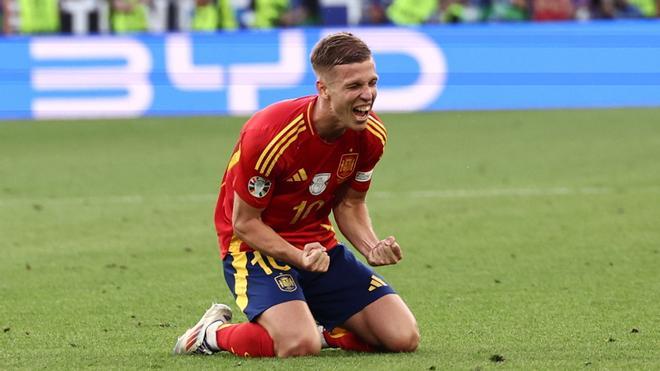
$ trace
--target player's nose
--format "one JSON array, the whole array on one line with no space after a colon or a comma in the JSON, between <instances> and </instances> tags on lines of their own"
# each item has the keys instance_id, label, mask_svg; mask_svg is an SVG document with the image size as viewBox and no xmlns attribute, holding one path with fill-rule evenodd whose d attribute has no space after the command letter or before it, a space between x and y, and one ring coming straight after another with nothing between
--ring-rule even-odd
<instances>
[{"instance_id":1,"label":"player's nose","mask_svg":"<svg viewBox=\"0 0 660 371\"><path fill-rule=\"evenodd\" d=\"M374 94L373 93L372 89L370 87L366 86L360 91L360 97L361 99L366 101L371 102L372 99Z\"/></svg>"}]
</instances>

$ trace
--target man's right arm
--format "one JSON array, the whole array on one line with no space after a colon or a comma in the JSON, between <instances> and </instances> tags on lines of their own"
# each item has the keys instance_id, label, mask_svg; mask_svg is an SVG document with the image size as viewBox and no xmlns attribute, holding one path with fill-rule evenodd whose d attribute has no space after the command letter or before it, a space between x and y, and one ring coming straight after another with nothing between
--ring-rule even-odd
<instances>
[{"instance_id":1,"label":"man's right arm","mask_svg":"<svg viewBox=\"0 0 660 371\"><path fill-rule=\"evenodd\" d=\"M233 230L237 237L254 249L283 262L304 270L316 272L323 272L327 271L329 264L329 257L325 251L325 247L317 242L305 245L304 250L300 250L287 242L271 228L261 220L261 214L263 209L254 208L242 199L236 192L234 198L232 220Z\"/></svg>"}]
</instances>

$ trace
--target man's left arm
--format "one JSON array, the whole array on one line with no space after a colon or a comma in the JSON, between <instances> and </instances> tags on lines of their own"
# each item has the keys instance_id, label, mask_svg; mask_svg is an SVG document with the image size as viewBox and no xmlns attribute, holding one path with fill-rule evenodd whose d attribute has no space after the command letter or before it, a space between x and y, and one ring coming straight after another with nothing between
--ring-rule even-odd
<instances>
[{"instance_id":1,"label":"man's left arm","mask_svg":"<svg viewBox=\"0 0 660 371\"><path fill-rule=\"evenodd\" d=\"M395 264L402 259L402 251L394 236L390 236L380 241L373 229L366 202L366 192L360 192L348 186L346 191L333 210L334 217L338 227L342 233L358 251L364 255L370 265L375 266Z\"/></svg>"}]
</instances>

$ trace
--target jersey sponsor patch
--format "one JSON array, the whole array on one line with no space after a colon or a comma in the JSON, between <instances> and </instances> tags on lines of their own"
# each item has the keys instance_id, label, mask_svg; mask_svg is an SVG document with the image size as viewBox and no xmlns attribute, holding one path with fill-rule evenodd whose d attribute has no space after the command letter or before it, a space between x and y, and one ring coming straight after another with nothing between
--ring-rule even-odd
<instances>
[{"instance_id":1,"label":"jersey sponsor patch","mask_svg":"<svg viewBox=\"0 0 660 371\"><path fill-rule=\"evenodd\" d=\"M348 153L342 155L338 166L337 173L338 178L343 179L348 177L352 174L355 169L357 162L358 157L358 153Z\"/></svg>"},{"instance_id":2,"label":"jersey sponsor patch","mask_svg":"<svg viewBox=\"0 0 660 371\"><path fill-rule=\"evenodd\" d=\"M372 179L373 170L370 171L366 172L357 172L355 176L355 180L358 182L366 182Z\"/></svg>"},{"instance_id":3,"label":"jersey sponsor patch","mask_svg":"<svg viewBox=\"0 0 660 371\"><path fill-rule=\"evenodd\" d=\"M296 282L290 274L279 274L278 276L274 277L274 279L278 286L281 291L290 292L296 291L297 287Z\"/></svg>"},{"instance_id":4,"label":"jersey sponsor patch","mask_svg":"<svg viewBox=\"0 0 660 371\"><path fill-rule=\"evenodd\" d=\"M310 185L309 190L311 194L316 196L321 194L326 188L331 175L330 173L319 173L314 176Z\"/></svg>"},{"instance_id":5,"label":"jersey sponsor patch","mask_svg":"<svg viewBox=\"0 0 660 371\"><path fill-rule=\"evenodd\" d=\"M262 198L267 195L271 187L271 181L262 177L258 176L253 176L248 182L248 190L251 195L257 198Z\"/></svg>"}]
</instances>

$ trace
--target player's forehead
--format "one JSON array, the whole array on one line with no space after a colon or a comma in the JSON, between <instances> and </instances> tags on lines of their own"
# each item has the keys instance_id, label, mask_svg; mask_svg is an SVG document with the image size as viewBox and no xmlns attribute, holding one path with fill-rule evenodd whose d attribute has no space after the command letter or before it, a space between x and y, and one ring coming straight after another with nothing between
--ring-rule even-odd
<instances>
[{"instance_id":1,"label":"player's forehead","mask_svg":"<svg viewBox=\"0 0 660 371\"><path fill-rule=\"evenodd\" d=\"M373 58L370 58L362 62L358 62L354 63L337 65L332 67L329 71L332 79L335 81L343 83L362 82L368 82L378 78Z\"/></svg>"}]
</instances>

